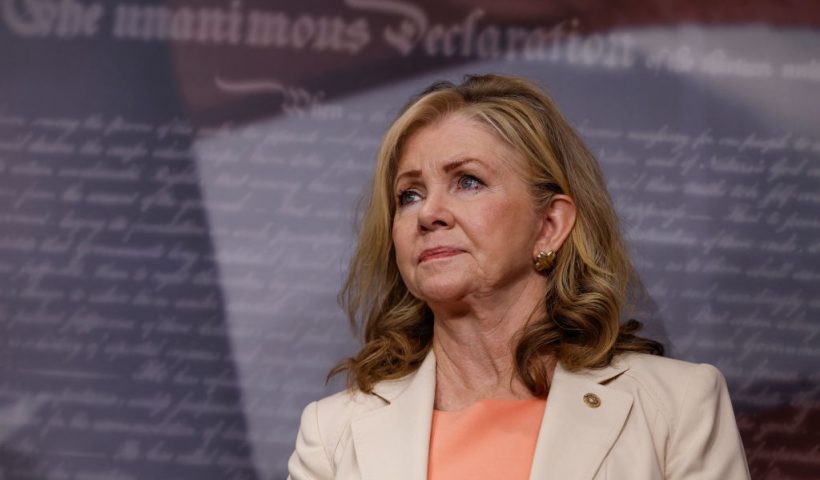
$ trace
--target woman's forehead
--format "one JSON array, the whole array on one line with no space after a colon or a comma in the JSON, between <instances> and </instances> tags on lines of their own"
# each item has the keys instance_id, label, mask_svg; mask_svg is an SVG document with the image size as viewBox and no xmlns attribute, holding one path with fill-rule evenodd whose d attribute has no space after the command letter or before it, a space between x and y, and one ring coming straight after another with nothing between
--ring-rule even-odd
<instances>
[{"instance_id":1,"label":"woman's forehead","mask_svg":"<svg viewBox=\"0 0 820 480\"><path fill-rule=\"evenodd\" d=\"M471 163L493 170L512 170L521 175L528 171L527 162L516 148L500 136L491 126L477 118L468 115L464 112L457 112L448 115L413 132L405 141L397 158L393 172L394 180L408 171L437 170L449 171L454 166Z\"/></svg>"}]
</instances>

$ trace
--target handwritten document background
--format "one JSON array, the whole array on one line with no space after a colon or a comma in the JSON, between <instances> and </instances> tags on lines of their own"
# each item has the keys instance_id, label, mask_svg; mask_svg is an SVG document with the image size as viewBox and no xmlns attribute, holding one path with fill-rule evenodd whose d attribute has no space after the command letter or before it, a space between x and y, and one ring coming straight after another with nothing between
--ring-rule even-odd
<instances>
[{"instance_id":1,"label":"handwritten document background","mask_svg":"<svg viewBox=\"0 0 820 480\"><path fill-rule=\"evenodd\" d=\"M564 11L529 1L505 12L486 2L310 2L285 8L262 2L118 2L1 0L0 35L0 479L283 479L303 405L342 387L338 378L325 385L327 370L357 345L335 301L355 234L355 220L382 133L405 100L435 79L459 80L465 73L500 72L527 76L549 90L601 162L640 276L629 315L646 322L648 333L664 342L673 357L716 364L727 377L754 478L817 478L820 471L820 214L820 23L813 9L800 16L765 8L752 12L728 9L722 24L644 17L624 6L623 23L609 21L612 6Z\"/></svg>"}]
</instances>

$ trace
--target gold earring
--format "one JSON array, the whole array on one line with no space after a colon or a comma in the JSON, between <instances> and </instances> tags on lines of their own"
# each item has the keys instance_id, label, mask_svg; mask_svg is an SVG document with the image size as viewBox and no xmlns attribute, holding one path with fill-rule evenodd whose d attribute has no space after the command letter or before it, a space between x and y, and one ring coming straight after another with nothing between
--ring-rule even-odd
<instances>
[{"instance_id":1,"label":"gold earring","mask_svg":"<svg viewBox=\"0 0 820 480\"><path fill-rule=\"evenodd\" d=\"M541 250L537 256L534 262L535 269L539 272L545 272L552 268L556 258L556 254L554 250L545 251Z\"/></svg>"}]
</instances>

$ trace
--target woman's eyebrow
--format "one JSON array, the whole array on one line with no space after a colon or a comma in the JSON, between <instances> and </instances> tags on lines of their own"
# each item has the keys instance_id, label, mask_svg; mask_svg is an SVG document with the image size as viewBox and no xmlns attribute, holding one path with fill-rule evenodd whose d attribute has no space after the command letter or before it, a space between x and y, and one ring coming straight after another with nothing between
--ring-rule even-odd
<instances>
[{"instance_id":1,"label":"woman's eyebrow","mask_svg":"<svg viewBox=\"0 0 820 480\"><path fill-rule=\"evenodd\" d=\"M461 159L445 164L441 169L446 173L448 173L463 166L463 165L471 163L477 163L483 166L483 162L475 158L469 157Z\"/></svg>"},{"instance_id":2,"label":"woman's eyebrow","mask_svg":"<svg viewBox=\"0 0 820 480\"><path fill-rule=\"evenodd\" d=\"M448 173L470 163L475 163L488 168L486 164L477 158L467 157L452 161L442 166L442 170L446 173ZM410 170L399 173L394 182L394 186L399 184L400 180L407 178L418 178L422 176L422 171L417 169L415 170Z\"/></svg>"},{"instance_id":3,"label":"woman's eyebrow","mask_svg":"<svg viewBox=\"0 0 820 480\"><path fill-rule=\"evenodd\" d=\"M421 177L421 170L408 170L397 175L397 176L394 182L394 187L404 178L417 178Z\"/></svg>"}]
</instances>

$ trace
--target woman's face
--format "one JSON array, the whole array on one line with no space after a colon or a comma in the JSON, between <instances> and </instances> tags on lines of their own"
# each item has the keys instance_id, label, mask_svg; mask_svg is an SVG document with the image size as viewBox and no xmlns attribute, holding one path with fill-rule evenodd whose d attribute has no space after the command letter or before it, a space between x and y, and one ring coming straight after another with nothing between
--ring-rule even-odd
<instances>
[{"instance_id":1,"label":"woman's face","mask_svg":"<svg viewBox=\"0 0 820 480\"><path fill-rule=\"evenodd\" d=\"M523 171L524 160L508 144L489 132L485 126L457 114L453 114L414 133L405 144L394 185L397 204L392 233L399 270L405 283L413 295L429 304L454 302L502 294L513 294L528 282L541 277L533 268L533 259L537 253L536 242L543 223L528 192L528 186L518 172Z\"/></svg>"}]
</instances>

